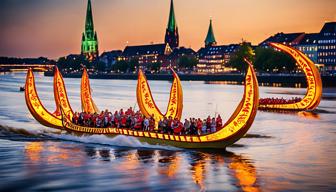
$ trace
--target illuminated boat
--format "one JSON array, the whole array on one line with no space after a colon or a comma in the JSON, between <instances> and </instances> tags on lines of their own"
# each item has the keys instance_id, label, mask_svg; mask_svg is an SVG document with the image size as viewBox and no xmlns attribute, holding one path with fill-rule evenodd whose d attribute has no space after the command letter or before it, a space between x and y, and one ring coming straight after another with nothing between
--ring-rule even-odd
<instances>
[{"instance_id":1,"label":"illuminated boat","mask_svg":"<svg viewBox=\"0 0 336 192\"><path fill-rule=\"evenodd\" d=\"M56 109L54 113L49 112L43 105L37 93L35 83L35 78L32 69L29 69L27 73L26 79L25 90L25 98L26 104L30 112L35 119L40 123L45 126L55 128L62 128L62 122L61 118L60 107L57 99L55 99L56 103ZM55 75L54 80L54 91L56 87L56 78L55 80L56 75ZM57 96L55 91L55 97ZM55 73L56 74L56 70Z\"/></svg>"},{"instance_id":2,"label":"illuminated boat","mask_svg":"<svg viewBox=\"0 0 336 192\"><path fill-rule=\"evenodd\" d=\"M73 112L70 106L67 96L63 78L57 67L55 67L54 74L54 80L53 84L54 88L54 94L56 105L56 111L53 113L49 112L43 105L38 95L36 90L35 79L32 69L29 69L27 73L25 88L25 96L26 104L33 117L40 123L45 126L54 128L63 129L60 108L61 103L64 110L67 110L69 117L73 117ZM83 74L81 84L81 96L82 110L85 112L98 112L98 110L93 100L92 100L89 80L87 72L84 67ZM58 94L59 92L63 99L59 100L57 92Z\"/></svg>"},{"instance_id":3,"label":"illuminated boat","mask_svg":"<svg viewBox=\"0 0 336 192\"><path fill-rule=\"evenodd\" d=\"M318 70L313 62L303 53L296 49L289 46L277 43L270 43L271 46L284 52L292 56L296 61L299 66L303 71L307 79L307 91L304 97L298 102L290 104L270 104L272 103L267 104L263 103L264 104L259 104L259 109L268 110L296 110L300 111L305 110L312 110L316 109L320 102L322 95L322 82L321 77Z\"/></svg>"},{"instance_id":4,"label":"illuminated boat","mask_svg":"<svg viewBox=\"0 0 336 192\"><path fill-rule=\"evenodd\" d=\"M138 104L141 111L144 116L148 118L153 116L156 122L160 121L165 117L170 118L168 117L176 118L179 120L181 119L183 108L183 94L181 82L178 76L173 69L171 69L174 79L171 88L170 93L169 102L167 106L167 111L163 115L155 103L147 80L143 72L140 69L138 74L137 93L136 95Z\"/></svg>"},{"instance_id":5,"label":"illuminated boat","mask_svg":"<svg viewBox=\"0 0 336 192\"><path fill-rule=\"evenodd\" d=\"M215 148L222 149L233 144L234 143L244 136L251 126L257 113L259 94L257 78L252 66L248 61L249 65L245 79L244 93L243 98L234 112L227 122L216 132L204 135L173 135L154 132L141 131L137 131L129 129L115 128L101 128L80 126L72 123L71 116L71 108L68 102L61 103L61 108L63 124L64 129L71 133L80 134L86 134L91 135L95 134L113 137L120 135L130 136L138 138L142 142L143 142L155 145L168 145L183 148L194 148L198 149L203 148ZM62 92L57 92L58 96L56 97L61 101L67 101L66 93ZM59 84L56 86L64 86L64 84ZM60 88L55 91L61 90Z\"/></svg>"},{"instance_id":6,"label":"illuminated boat","mask_svg":"<svg viewBox=\"0 0 336 192\"><path fill-rule=\"evenodd\" d=\"M90 85L89 78L86 68L83 68L83 72L81 82L81 94L80 92L81 97L81 101L82 111L88 113L92 114L100 112L93 100L92 98Z\"/></svg>"}]
</instances>

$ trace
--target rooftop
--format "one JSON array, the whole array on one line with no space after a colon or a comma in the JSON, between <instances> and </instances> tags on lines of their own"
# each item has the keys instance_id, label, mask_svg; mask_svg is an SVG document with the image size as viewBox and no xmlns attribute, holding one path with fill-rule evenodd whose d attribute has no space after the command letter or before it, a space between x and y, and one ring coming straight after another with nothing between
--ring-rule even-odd
<instances>
[{"instance_id":1,"label":"rooftop","mask_svg":"<svg viewBox=\"0 0 336 192\"><path fill-rule=\"evenodd\" d=\"M157 54L161 55L165 54L165 52L168 45L169 48L169 45L165 44L150 44L152 45L147 45L131 46L127 46L124 50L123 55L126 56L146 55L149 54Z\"/></svg>"}]
</instances>

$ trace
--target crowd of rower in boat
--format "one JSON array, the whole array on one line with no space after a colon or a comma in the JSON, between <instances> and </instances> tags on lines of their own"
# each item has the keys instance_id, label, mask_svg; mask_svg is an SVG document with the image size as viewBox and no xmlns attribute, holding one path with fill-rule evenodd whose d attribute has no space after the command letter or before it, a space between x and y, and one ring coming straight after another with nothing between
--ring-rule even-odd
<instances>
[{"instance_id":1,"label":"crowd of rower in boat","mask_svg":"<svg viewBox=\"0 0 336 192\"><path fill-rule=\"evenodd\" d=\"M276 98L272 97L273 98L260 98L259 100L259 104L293 104L301 101L303 99L299 97L293 97L289 99L283 98L284 97L280 98Z\"/></svg>"},{"instance_id":2,"label":"crowd of rower in boat","mask_svg":"<svg viewBox=\"0 0 336 192\"><path fill-rule=\"evenodd\" d=\"M99 114L95 113L93 114L82 112L75 112L71 122L78 125L89 127L104 128L122 128L134 130L138 130L179 135L200 135L204 134L213 133L222 127L223 123L220 115L212 118L209 116L205 119L201 120L201 118L193 118L185 119L183 124L178 118L173 119L172 117L167 118L165 117L156 124L155 121L154 116L147 118L139 111L134 111L132 107L124 111L123 108L113 113L107 110L103 111Z\"/></svg>"}]
</instances>

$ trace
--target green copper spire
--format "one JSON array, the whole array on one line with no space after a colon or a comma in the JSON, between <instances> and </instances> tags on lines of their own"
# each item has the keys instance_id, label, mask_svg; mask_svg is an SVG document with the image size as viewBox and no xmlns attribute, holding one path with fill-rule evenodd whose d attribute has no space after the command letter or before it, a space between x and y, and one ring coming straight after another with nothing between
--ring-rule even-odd
<instances>
[{"instance_id":1,"label":"green copper spire","mask_svg":"<svg viewBox=\"0 0 336 192\"><path fill-rule=\"evenodd\" d=\"M174 6L173 0L171 0L170 11L168 25L167 29L171 32L174 32L177 27L176 21L175 17Z\"/></svg>"},{"instance_id":2,"label":"green copper spire","mask_svg":"<svg viewBox=\"0 0 336 192\"><path fill-rule=\"evenodd\" d=\"M211 46L215 46L217 43L215 39L215 38L212 25L212 19L210 19L210 23L207 35L205 41L205 45L206 47Z\"/></svg>"},{"instance_id":3,"label":"green copper spire","mask_svg":"<svg viewBox=\"0 0 336 192\"><path fill-rule=\"evenodd\" d=\"M82 43L81 50L81 54L85 55L87 59L91 61L96 59L98 56L98 43L97 34L94 30L93 16L92 11L91 0L88 0L87 10L86 15L85 26L85 30L82 36Z\"/></svg>"},{"instance_id":4,"label":"green copper spire","mask_svg":"<svg viewBox=\"0 0 336 192\"><path fill-rule=\"evenodd\" d=\"M173 0L171 0L170 11L169 17L168 24L166 31L165 38L165 43L168 43L171 48L173 49L179 46L179 37L178 28L176 22L175 14L174 9L174 5Z\"/></svg>"},{"instance_id":5,"label":"green copper spire","mask_svg":"<svg viewBox=\"0 0 336 192\"><path fill-rule=\"evenodd\" d=\"M92 11L91 0L88 0L88 4L87 8L86 17L85 28L86 32L92 31L93 33L94 29L93 20Z\"/></svg>"}]
</instances>

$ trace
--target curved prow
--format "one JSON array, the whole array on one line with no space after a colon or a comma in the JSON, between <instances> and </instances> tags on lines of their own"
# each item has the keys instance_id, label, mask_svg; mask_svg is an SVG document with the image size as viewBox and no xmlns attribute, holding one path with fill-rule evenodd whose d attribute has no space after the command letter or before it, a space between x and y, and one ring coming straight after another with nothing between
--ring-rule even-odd
<instances>
[{"instance_id":1,"label":"curved prow","mask_svg":"<svg viewBox=\"0 0 336 192\"><path fill-rule=\"evenodd\" d=\"M64 112L67 116L68 118L72 119L72 118L74 114L68 99L68 97L64 82L63 78L57 67L55 67L55 83L56 85L54 91L56 102L58 102Z\"/></svg>"},{"instance_id":2,"label":"curved prow","mask_svg":"<svg viewBox=\"0 0 336 192\"><path fill-rule=\"evenodd\" d=\"M251 126L257 113L259 96L259 91L257 79L251 62L245 59L249 66L245 78L245 82L244 95L241 101L236 109L232 115L229 119L220 130L214 133L202 136L200 136L200 142L205 142L218 141L225 140L228 146L234 143L244 136Z\"/></svg>"},{"instance_id":3,"label":"curved prow","mask_svg":"<svg viewBox=\"0 0 336 192\"><path fill-rule=\"evenodd\" d=\"M261 109L269 109L292 110L312 110L316 109L320 102L322 95L322 82L321 77L318 70L313 62L305 55L300 51L296 49L289 46L278 43L270 43L271 46L284 52L288 54L295 59L296 62L305 74L307 81L307 91L304 97L301 101L295 103L289 104L260 104L259 107Z\"/></svg>"},{"instance_id":4,"label":"curved prow","mask_svg":"<svg viewBox=\"0 0 336 192\"><path fill-rule=\"evenodd\" d=\"M154 100L147 80L142 70L139 70L138 79L137 89L136 93L137 99L138 104L141 111L146 117L150 117L153 115L155 120L158 121L164 118L165 117L169 117L176 118L180 120L182 115L183 105L183 94L181 82L178 76L172 68L171 70L173 74L174 78L174 79L171 87L169 101L167 108L166 114L163 114L156 105Z\"/></svg>"},{"instance_id":5,"label":"curved prow","mask_svg":"<svg viewBox=\"0 0 336 192\"><path fill-rule=\"evenodd\" d=\"M81 101L82 111L88 113L94 114L95 113L99 113L99 110L93 100L92 97L91 91L89 77L86 69L84 66L81 82L81 91L80 89Z\"/></svg>"},{"instance_id":6,"label":"curved prow","mask_svg":"<svg viewBox=\"0 0 336 192\"><path fill-rule=\"evenodd\" d=\"M30 112L35 119L43 125L49 127L57 128L60 129L63 127L62 124L61 115L59 109L59 105L57 101L55 99L56 103L56 110L54 114L49 112L43 105L40 99L36 90L35 79L32 69L28 69L26 80L25 89L25 98L26 104Z\"/></svg>"}]
</instances>

